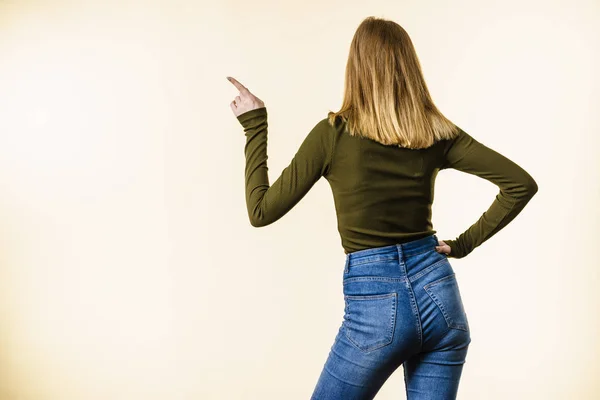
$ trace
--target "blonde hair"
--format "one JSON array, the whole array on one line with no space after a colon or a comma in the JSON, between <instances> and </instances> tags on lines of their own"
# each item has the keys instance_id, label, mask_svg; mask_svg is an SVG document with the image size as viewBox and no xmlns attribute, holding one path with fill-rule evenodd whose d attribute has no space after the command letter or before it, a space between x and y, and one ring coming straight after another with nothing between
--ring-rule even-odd
<instances>
[{"instance_id":1,"label":"blonde hair","mask_svg":"<svg viewBox=\"0 0 600 400\"><path fill-rule=\"evenodd\" d=\"M345 74L345 83L343 100L341 108L338 112L328 112L329 123L334 125L337 116L347 123L346 129L350 135L365 137L386 145L397 145L408 148L427 148L439 140L453 138L458 134L459 128L444 116L433 103L422 73L420 63L409 35L400 25L392 21L372 16L364 19L358 27L351 43Z\"/></svg>"}]
</instances>

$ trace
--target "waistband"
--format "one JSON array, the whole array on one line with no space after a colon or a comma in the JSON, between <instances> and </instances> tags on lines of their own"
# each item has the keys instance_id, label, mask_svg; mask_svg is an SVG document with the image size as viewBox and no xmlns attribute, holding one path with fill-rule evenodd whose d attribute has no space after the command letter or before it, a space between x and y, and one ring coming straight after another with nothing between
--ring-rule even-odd
<instances>
[{"instance_id":1,"label":"waistband","mask_svg":"<svg viewBox=\"0 0 600 400\"><path fill-rule=\"evenodd\" d=\"M403 260L408 257L430 251L437 246L439 241L436 235L432 234L423 238L417 239L413 241L385 246L361 250L346 254L345 267L346 272L350 266L373 261L382 260Z\"/></svg>"}]
</instances>

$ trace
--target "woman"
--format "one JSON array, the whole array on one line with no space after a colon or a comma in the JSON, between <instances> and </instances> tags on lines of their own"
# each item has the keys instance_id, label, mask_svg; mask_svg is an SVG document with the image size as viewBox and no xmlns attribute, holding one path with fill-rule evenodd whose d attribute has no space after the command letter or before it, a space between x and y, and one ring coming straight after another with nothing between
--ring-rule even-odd
<instances>
[{"instance_id":1,"label":"woman","mask_svg":"<svg viewBox=\"0 0 600 400\"><path fill-rule=\"evenodd\" d=\"M404 29L393 21L368 16L359 26L352 41L346 70L344 99L340 110L319 121L307 135L291 162L271 186L267 172L267 112L263 102L235 79L227 77L241 91L230 106L244 129L246 138L245 153L246 202L251 225L261 227L273 223L293 208L322 176L327 179L333 192L339 231L346 258L343 274L344 318L312 395L311 400L333 400L372 399L392 372L403 365L407 399L455 399L469 344L471 340L468 320L449 258L463 258L513 220L537 191L537 184L529 174L514 162L479 142L443 116L431 99L413 44ZM488 210L455 240L438 240L431 222L431 208L434 197L434 183L438 170L452 168L487 179L501 189Z\"/></svg>"}]
</instances>

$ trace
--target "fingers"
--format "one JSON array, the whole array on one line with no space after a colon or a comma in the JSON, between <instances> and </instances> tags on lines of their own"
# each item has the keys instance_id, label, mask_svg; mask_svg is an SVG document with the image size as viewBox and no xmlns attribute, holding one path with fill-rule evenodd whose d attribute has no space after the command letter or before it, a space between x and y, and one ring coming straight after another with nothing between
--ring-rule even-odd
<instances>
[{"instance_id":1,"label":"fingers","mask_svg":"<svg viewBox=\"0 0 600 400\"><path fill-rule=\"evenodd\" d=\"M228 76L226 77L240 92L230 104L230 107L235 115L239 115L244 112L245 112L262 107L265 107L263 101L258 98L253 94L243 85L233 77Z\"/></svg>"},{"instance_id":2,"label":"fingers","mask_svg":"<svg viewBox=\"0 0 600 400\"><path fill-rule=\"evenodd\" d=\"M235 79L232 77L227 77L227 78L240 92L244 91L248 91L248 89L243 85Z\"/></svg>"},{"instance_id":3,"label":"fingers","mask_svg":"<svg viewBox=\"0 0 600 400\"><path fill-rule=\"evenodd\" d=\"M451 248L447 245L438 245L440 246L435 246L435 250L439 253L449 254L451 250Z\"/></svg>"}]
</instances>

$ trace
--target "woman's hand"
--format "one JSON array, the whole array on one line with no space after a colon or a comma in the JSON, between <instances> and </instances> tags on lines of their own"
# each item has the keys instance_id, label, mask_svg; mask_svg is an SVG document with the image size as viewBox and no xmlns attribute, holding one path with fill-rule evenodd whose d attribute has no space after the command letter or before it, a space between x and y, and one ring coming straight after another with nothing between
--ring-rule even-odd
<instances>
[{"instance_id":1,"label":"woman's hand","mask_svg":"<svg viewBox=\"0 0 600 400\"><path fill-rule=\"evenodd\" d=\"M438 253L449 254L451 253L451 249L449 245L444 242L443 240L439 240L439 245L435 247L435 248Z\"/></svg>"},{"instance_id":2,"label":"woman's hand","mask_svg":"<svg viewBox=\"0 0 600 400\"><path fill-rule=\"evenodd\" d=\"M264 102L251 93L248 89L235 79L232 77L226 77L240 92L230 104L231 109L236 117L246 112L259 108L264 107Z\"/></svg>"}]
</instances>

